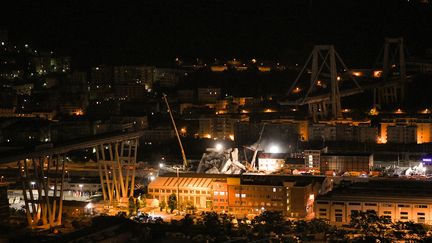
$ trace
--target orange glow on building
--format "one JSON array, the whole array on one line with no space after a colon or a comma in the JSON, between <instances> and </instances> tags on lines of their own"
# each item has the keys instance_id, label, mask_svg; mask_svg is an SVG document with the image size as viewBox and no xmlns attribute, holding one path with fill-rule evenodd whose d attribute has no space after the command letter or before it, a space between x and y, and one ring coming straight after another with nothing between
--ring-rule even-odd
<instances>
[{"instance_id":1,"label":"orange glow on building","mask_svg":"<svg viewBox=\"0 0 432 243\"><path fill-rule=\"evenodd\" d=\"M353 76L359 77L363 76L363 73L362 72L354 71L352 73Z\"/></svg>"},{"instance_id":2,"label":"orange glow on building","mask_svg":"<svg viewBox=\"0 0 432 243\"><path fill-rule=\"evenodd\" d=\"M431 114L431 111L427 108L421 111L419 112L422 114Z\"/></svg>"},{"instance_id":3,"label":"orange glow on building","mask_svg":"<svg viewBox=\"0 0 432 243\"><path fill-rule=\"evenodd\" d=\"M293 93L298 93L302 90L298 87L296 87L293 91Z\"/></svg>"},{"instance_id":4,"label":"orange glow on building","mask_svg":"<svg viewBox=\"0 0 432 243\"><path fill-rule=\"evenodd\" d=\"M373 72L373 76L374 78L378 78L382 77L382 70L376 70L374 71Z\"/></svg>"},{"instance_id":5,"label":"orange glow on building","mask_svg":"<svg viewBox=\"0 0 432 243\"><path fill-rule=\"evenodd\" d=\"M260 72L270 72L271 70L271 68L267 66L259 66L258 69Z\"/></svg>"},{"instance_id":6,"label":"orange glow on building","mask_svg":"<svg viewBox=\"0 0 432 243\"><path fill-rule=\"evenodd\" d=\"M81 116L85 114L84 113L83 110L79 109L77 111L76 109L73 113L73 115L77 116Z\"/></svg>"},{"instance_id":7,"label":"orange glow on building","mask_svg":"<svg viewBox=\"0 0 432 243\"><path fill-rule=\"evenodd\" d=\"M271 113L276 111L268 108L263 111L266 113Z\"/></svg>"}]
</instances>

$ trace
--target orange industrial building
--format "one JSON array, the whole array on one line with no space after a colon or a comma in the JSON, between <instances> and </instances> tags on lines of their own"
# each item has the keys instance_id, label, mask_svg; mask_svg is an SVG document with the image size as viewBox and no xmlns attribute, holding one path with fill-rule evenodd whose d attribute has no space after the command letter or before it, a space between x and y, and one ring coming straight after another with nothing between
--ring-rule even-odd
<instances>
[{"instance_id":1,"label":"orange industrial building","mask_svg":"<svg viewBox=\"0 0 432 243\"><path fill-rule=\"evenodd\" d=\"M313 207L315 198L319 193L323 193L329 190L331 186L330 181L323 176L296 176L274 175L236 175L214 174L191 174L166 174L159 177L149 184L148 188L148 192L151 197L158 200L167 202L169 195L174 193L179 199L180 206L191 203L199 210L211 210L222 213L229 213L240 217L260 214L263 210L279 211L288 217L301 218L305 218L313 214Z\"/></svg>"}]
</instances>

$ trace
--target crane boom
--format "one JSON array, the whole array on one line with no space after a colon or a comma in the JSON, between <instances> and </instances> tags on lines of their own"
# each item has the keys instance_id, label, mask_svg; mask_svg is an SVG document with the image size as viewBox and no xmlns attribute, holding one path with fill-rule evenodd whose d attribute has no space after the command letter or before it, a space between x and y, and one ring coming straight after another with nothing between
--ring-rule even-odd
<instances>
[{"instance_id":1,"label":"crane boom","mask_svg":"<svg viewBox=\"0 0 432 243\"><path fill-rule=\"evenodd\" d=\"M175 131L177 137L181 152L183 161L183 169L185 169L188 167L188 163L186 157L185 151L184 151L180 136L179 135L172 112L169 105L168 101L166 97L168 95L164 94L163 93L163 98L166 105L167 106L170 117Z\"/></svg>"},{"instance_id":2,"label":"crane boom","mask_svg":"<svg viewBox=\"0 0 432 243\"><path fill-rule=\"evenodd\" d=\"M254 169L256 169L255 161L256 163L256 158L258 151L260 148L261 139L263 134L266 123L264 123L260 132L259 138L257 142L257 146L255 150L252 158L251 165L252 169L256 170Z\"/></svg>"}]
</instances>

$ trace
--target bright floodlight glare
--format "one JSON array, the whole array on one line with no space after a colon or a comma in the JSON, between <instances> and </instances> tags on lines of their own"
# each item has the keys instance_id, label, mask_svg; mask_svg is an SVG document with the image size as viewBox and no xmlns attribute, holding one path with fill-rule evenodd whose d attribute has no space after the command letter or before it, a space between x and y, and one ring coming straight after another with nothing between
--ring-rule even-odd
<instances>
[{"instance_id":1,"label":"bright floodlight glare","mask_svg":"<svg viewBox=\"0 0 432 243\"><path fill-rule=\"evenodd\" d=\"M90 209L94 207L95 206L91 203L88 203L85 207L88 209Z\"/></svg>"},{"instance_id":2,"label":"bright floodlight glare","mask_svg":"<svg viewBox=\"0 0 432 243\"><path fill-rule=\"evenodd\" d=\"M275 145L271 145L269 149L269 152L272 153L280 153L280 149L279 146Z\"/></svg>"},{"instance_id":3,"label":"bright floodlight glare","mask_svg":"<svg viewBox=\"0 0 432 243\"><path fill-rule=\"evenodd\" d=\"M150 180L152 181L155 180L155 176L150 176Z\"/></svg>"},{"instance_id":4,"label":"bright floodlight glare","mask_svg":"<svg viewBox=\"0 0 432 243\"><path fill-rule=\"evenodd\" d=\"M221 151L223 149L223 145L221 143L217 143L215 147L217 151Z\"/></svg>"},{"instance_id":5,"label":"bright floodlight glare","mask_svg":"<svg viewBox=\"0 0 432 243\"><path fill-rule=\"evenodd\" d=\"M159 167L162 168L164 167L164 164L163 163L159 163Z\"/></svg>"}]
</instances>

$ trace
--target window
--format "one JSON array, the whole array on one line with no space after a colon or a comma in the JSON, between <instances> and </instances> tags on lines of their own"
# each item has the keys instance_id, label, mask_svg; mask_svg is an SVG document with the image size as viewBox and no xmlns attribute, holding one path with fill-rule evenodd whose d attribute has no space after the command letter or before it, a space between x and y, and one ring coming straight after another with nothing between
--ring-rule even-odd
<instances>
[{"instance_id":1,"label":"window","mask_svg":"<svg viewBox=\"0 0 432 243\"><path fill-rule=\"evenodd\" d=\"M400 212L401 215L408 215L408 212Z\"/></svg>"},{"instance_id":2,"label":"window","mask_svg":"<svg viewBox=\"0 0 432 243\"><path fill-rule=\"evenodd\" d=\"M408 218L408 216L401 216L400 219L405 220L409 219Z\"/></svg>"},{"instance_id":3,"label":"window","mask_svg":"<svg viewBox=\"0 0 432 243\"><path fill-rule=\"evenodd\" d=\"M418 217L417 221L419 222L417 223L425 223L425 217Z\"/></svg>"},{"instance_id":4,"label":"window","mask_svg":"<svg viewBox=\"0 0 432 243\"><path fill-rule=\"evenodd\" d=\"M167 193L171 193L171 190L166 190Z\"/></svg>"},{"instance_id":5,"label":"window","mask_svg":"<svg viewBox=\"0 0 432 243\"><path fill-rule=\"evenodd\" d=\"M158 193L159 191L159 189L155 189L154 191Z\"/></svg>"},{"instance_id":6,"label":"window","mask_svg":"<svg viewBox=\"0 0 432 243\"><path fill-rule=\"evenodd\" d=\"M365 203L365 206L377 206L377 204L375 203Z\"/></svg>"},{"instance_id":7,"label":"window","mask_svg":"<svg viewBox=\"0 0 432 243\"><path fill-rule=\"evenodd\" d=\"M357 203L356 203L351 202L347 204L351 205L361 205L361 203Z\"/></svg>"},{"instance_id":8,"label":"window","mask_svg":"<svg viewBox=\"0 0 432 243\"><path fill-rule=\"evenodd\" d=\"M423 212L418 212L417 215L421 215L424 216L426 214Z\"/></svg>"},{"instance_id":9,"label":"window","mask_svg":"<svg viewBox=\"0 0 432 243\"><path fill-rule=\"evenodd\" d=\"M428 205L416 205L413 207L418 208L428 208Z\"/></svg>"},{"instance_id":10,"label":"window","mask_svg":"<svg viewBox=\"0 0 432 243\"><path fill-rule=\"evenodd\" d=\"M338 222L342 222L342 214L335 214L335 221Z\"/></svg>"},{"instance_id":11,"label":"window","mask_svg":"<svg viewBox=\"0 0 432 243\"><path fill-rule=\"evenodd\" d=\"M222 191L221 190L220 195L224 196L222 195L225 195L225 193L226 192Z\"/></svg>"},{"instance_id":12,"label":"window","mask_svg":"<svg viewBox=\"0 0 432 243\"><path fill-rule=\"evenodd\" d=\"M240 197L240 195L241 194L237 193L236 192L235 197L239 198L237 197Z\"/></svg>"},{"instance_id":13,"label":"window","mask_svg":"<svg viewBox=\"0 0 432 243\"><path fill-rule=\"evenodd\" d=\"M324 212L325 213L319 213L320 216L324 216L328 215Z\"/></svg>"},{"instance_id":14,"label":"window","mask_svg":"<svg viewBox=\"0 0 432 243\"><path fill-rule=\"evenodd\" d=\"M393 207L393 204L383 203L380 205L383 207Z\"/></svg>"},{"instance_id":15,"label":"window","mask_svg":"<svg viewBox=\"0 0 432 243\"><path fill-rule=\"evenodd\" d=\"M383 214L391 214L391 211L384 211Z\"/></svg>"},{"instance_id":16,"label":"window","mask_svg":"<svg viewBox=\"0 0 432 243\"><path fill-rule=\"evenodd\" d=\"M273 188L273 192L276 192L276 188Z\"/></svg>"},{"instance_id":17,"label":"window","mask_svg":"<svg viewBox=\"0 0 432 243\"><path fill-rule=\"evenodd\" d=\"M342 209L335 209L335 212L342 212Z\"/></svg>"},{"instance_id":18,"label":"window","mask_svg":"<svg viewBox=\"0 0 432 243\"><path fill-rule=\"evenodd\" d=\"M326 212L328 210L324 208L320 208L319 211L322 212Z\"/></svg>"},{"instance_id":19,"label":"window","mask_svg":"<svg viewBox=\"0 0 432 243\"><path fill-rule=\"evenodd\" d=\"M246 194L241 194L242 199L243 198L246 198Z\"/></svg>"},{"instance_id":20,"label":"window","mask_svg":"<svg viewBox=\"0 0 432 243\"><path fill-rule=\"evenodd\" d=\"M149 192L153 192L153 189L149 189Z\"/></svg>"},{"instance_id":21,"label":"window","mask_svg":"<svg viewBox=\"0 0 432 243\"><path fill-rule=\"evenodd\" d=\"M333 205L344 205L344 202L333 202Z\"/></svg>"},{"instance_id":22,"label":"window","mask_svg":"<svg viewBox=\"0 0 432 243\"><path fill-rule=\"evenodd\" d=\"M329 202L319 201L317 201L317 204L329 204Z\"/></svg>"},{"instance_id":23,"label":"window","mask_svg":"<svg viewBox=\"0 0 432 243\"><path fill-rule=\"evenodd\" d=\"M214 195L219 195L219 192L218 191L214 191Z\"/></svg>"},{"instance_id":24,"label":"window","mask_svg":"<svg viewBox=\"0 0 432 243\"><path fill-rule=\"evenodd\" d=\"M164 193L166 191L163 189L161 189L161 193Z\"/></svg>"},{"instance_id":25,"label":"window","mask_svg":"<svg viewBox=\"0 0 432 243\"><path fill-rule=\"evenodd\" d=\"M398 207L402 207L400 208L405 207L410 207L410 205L402 204L398 204Z\"/></svg>"}]
</instances>

